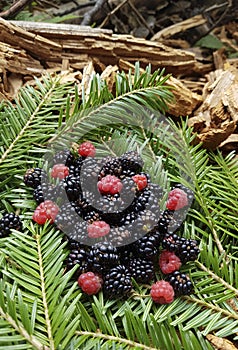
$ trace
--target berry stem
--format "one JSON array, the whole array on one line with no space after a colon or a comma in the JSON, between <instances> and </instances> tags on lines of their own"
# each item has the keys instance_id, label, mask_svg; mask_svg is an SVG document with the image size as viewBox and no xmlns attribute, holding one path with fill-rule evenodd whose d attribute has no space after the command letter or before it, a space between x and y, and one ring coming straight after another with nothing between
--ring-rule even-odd
<instances>
[{"instance_id":1,"label":"berry stem","mask_svg":"<svg viewBox=\"0 0 238 350\"><path fill-rule=\"evenodd\" d=\"M230 319L234 319L238 320L238 314L235 312L233 313L218 306L210 303L208 303L205 301L192 296L181 296L180 298L185 300L194 304L201 305L201 306L207 308L205 309L210 309L215 312L218 312L222 314L226 317L229 317Z\"/></svg>"},{"instance_id":2,"label":"berry stem","mask_svg":"<svg viewBox=\"0 0 238 350\"><path fill-rule=\"evenodd\" d=\"M1 317L7 321L12 327L28 341L36 350L50 350L50 348L46 346L45 346L37 340L34 336L29 334L24 327L21 326L17 324L13 318L8 314L4 312L2 308L0 306L0 313Z\"/></svg>"},{"instance_id":3,"label":"berry stem","mask_svg":"<svg viewBox=\"0 0 238 350\"><path fill-rule=\"evenodd\" d=\"M128 346L137 348L137 347L143 350L159 350L156 348L154 348L150 346L147 346L143 344L129 340L129 339L122 338L106 334L104 334L100 332L79 331L77 331L76 334L79 335L84 335L89 337L98 338L104 339L107 340L115 341L119 343L128 345Z\"/></svg>"},{"instance_id":4,"label":"berry stem","mask_svg":"<svg viewBox=\"0 0 238 350\"><path fill-rule=\"evenodd\" d=\"M43 258L41 248L41 244L40 235L37 234L36 237L37 248L38 252L39 262L39 268L41 284L41 288L42 298L44 310L48 336L50 347L51 350L56 350L56 348L54 342L52 331L51 320L50 318L48 305L46 293L46 288L47 290L46 284L44 270L43 262Z\"/></svg>"}]
</instances>

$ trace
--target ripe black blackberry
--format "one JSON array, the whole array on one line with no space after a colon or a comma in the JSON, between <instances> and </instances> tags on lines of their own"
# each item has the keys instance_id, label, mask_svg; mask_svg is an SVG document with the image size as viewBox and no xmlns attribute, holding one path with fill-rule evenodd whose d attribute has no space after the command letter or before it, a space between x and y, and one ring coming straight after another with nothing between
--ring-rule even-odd
<instances>
[{"instance_id":1,"label":"ripe black blackberry","mask_svg":"<svg viewBox=\"0 0 238 350\"><path fill-rule=\"evenodd\" d=\"M59 229L66 233L71 232L74 230L76 223L76 222L80 220L79 215L76 210L76 209L73 204L74 203L67 202L63 204L60 207L59 213L57 215L55 221L55 223Z\"/></svg>"},{"instance_id":2,"label":"ripe black blackberry","mask_svg":"<svg viewBox=\"0 0 238 350\"><path fill-rule=\"evenodd\" d=\"M37 204L39 204L45 201L46 200L50 200L54 201L56 199L55 194L55 187L47 184L42 183L35 188L33 192L33 197Z\"/></svg>"},{"instance_id":3,"label":"ripe black blackberry","mask_svg":"<svg viewBox=\"0 0 238 350\"><path fill-rule=\"evenodd\" d=\"M100 212L95 211L97 210L92 210L88 212L87 212L84 214L82 214L83 219L89 224L93 223L95 221L103 220L102 219L99 213Z\"/></svg>"},{"instance_id":4,"label":"ripe black blackberry","mask_svg":"<svg viewBox=\"0 0 238 350\"><path fill-rule=\"evenodd\" d=\"M80 274L84 273L88 271L89 271L88 258L88 253L89 249L88 246L84 245L81 243L73 240L69 240L69 246L70 252L67 258L66 263L66 269L69 270L73 268L77 263L79 266L75 274L75 278L78 278Z\"/></svg>"},{"instance_id":5,"label":"ripe black blackberry","mask_svg":"<svg viewBox=\"0 0 238 350\"><path fill-rule=\"evenodd\" d=\"M127 228L129 227L121 226L123 227L112 227L108 236L108 239L114 246L119 247L123 246L124 249L124 245L131 241L131 230ZM124 259L122 259L123 263L125 262Z\"/></svg>"},{"instance_id":6,"label":"ripe black blackberry","mask_svg":"<svg viewBox=\"0 0 238 350\"><path fill-rule=\"evenodd\" d=\"M0 220L0 238L7 237L10 233L12 228L13 229L20 231L22 230L22 223L19 216L13 213L5 213Z\"/></svg>"},{"instance_id":7,"label":"ripe black blackberry","mask_svg":"<svg viewBox=\"0 0 238 350\"><path fill-rule=\"evenodd\" d=\"M157 256L158 252L157 239L149 234L147 234L145 235L134 243L133 244L133 251L135 255L135 256L148 259L153 259Z\"/></svg>"},{"instance_id":8,"label":"ripe black blackberry","mask_svg":"<svg viewBox=\"0 0 238 350\"><path fill-rule=\"evenodd\" d=\"M74 164L74 161L75 159L73 155L70 151L71 150L66 149L64 150L58 151L58 152L54 154L53 159L53 164L63 164L68 167Z\"/></svg>"},{"instance_id":9,"label":"ripe black blackberry","mask_svg":"<svg viewBox=\"0 0 238 350\"><path fill-rule=\"evenodd\" d=\"M94 271L98 273L103 273L118 263L119 257L117 251L117 250L111 243L107 242L98 242L92 246L89 252L88 261L90 267L92 271Z\"/></svg>"},{"instance_id":10,"label":"ripe black blackberry","mask_svg":"<svg viewBox=\"0 0 238 350\"><path fill-rule=\"evenodd\" d=\"M200 252L200 251L197 245L197 241L192 239L189 239L181 238L178 251L176 254L180 259L183 262L181 263L185 263L189 261L193 261L196 260Z\"/></svg>"},{"instance_id":11,"label":"ripe black blackberry","mask_svg":"<svg viewBox=\"0 0 238 350\"><path fill-rule=\"evenodd\" d=\"M176 271L171 274L169 274L166 278L166 280L170 283L174 290L176 296L187 295L191 294L193 291L193 286L191 281L187 275L179 271Z\"/></svg>"},{"instance_id":12,"label":"ripe black blackberry","mask_svg":"<svg viewBox=\"0 0 238 350\"><path fill-rule=\"evenodd\" d=\"M80 179L71 175L68 175L64 180L64 187L69 201L76 201L80 196L81 192Z\"/></svg>"},{"instance_id":13,"label":"ripe black blackberry","mask_svg":"<svg viewBox=\"0 0 238 350\"><path fill-rule=\"evenodd\" d=\"M74 222L73 228L71 225L71 228L67 230L68 237L73 240L77 241L83 244L90 244L92 243L89 237L88 236L87 228L88 226L87 222L86 222L79 218L79 219L75 224Z\"/></svg>"},{"instance_id":14,"label":"ripe black blackberry","mask_svg":"<svg viewBox=\"0 0 238 350\"><path fill-rule=\"evenodd\" d=\"M83 191L89 191L93 193L98 193L97 185L98 181L98 175L100 171L101 167L101 161L92 157L87 157L83 162L83 164L81 168L80 176L81 186Z\"/></svg>"},{"instance_id":15,"label":"ripe black blackberry","mask_svg":"<svg viewBox=\"0 0 238 350\"><path fill-rule=\"evenodd\" d=\"M124 153L119 159L121 163L122 169L121 175L128 176L132 176L136 174L141 172L144 163L142 159L138 153L134 151L131 151Z\"/></svg>"},{"instance_id":16,"label":"ripe black blackberry","mask_svg":"<svg viewBox=\"0 0 238 350\"><path fill-rule=\"evenodd\" d=\"M175 217L175 213L176 212L165 209L167 210L164 210L162 214L161 214L157 224L158 230L163 234L169 233L173 233L180 225L176 218Z\"/></svg>"},{"instance_id":17,"label":"ripe black blackberry","mask_svg":"<svg viewBox=\"0 0 238 350\"><path fill-rule=\"evenodd\" d=\"M177 235L176 233L171 233L173 234L166 233L168 234L165 234L163 239L162 242L162 247L166 250L173 252L177 255L180 249L182 241L182 238Z\"/></svg>"},{"instance_id":18,"label":"ripe black blackberry","mask_svg":"<svg viewBox=\"0 0 238 350\"><path fill-rule=\"evenodd\" d=\"M121 162L119 158L118 158L109 157L105 159L105 162L100 171L99 174L98 180L101 180L104 176L109 175L113 175L119 177L120 177L122 170Z\"/></svg>"},{"instance_id":19,"label":"ripe black blackberry","mask_svg":"<svg viewBox=\"0 0 238 350\"><path fill-rule=\"evenodd\" d=\"M134 258L130 260L129 259L128 268L132 276L136 281L136 282L143 283L148 283L152 280L154 279L155 275L154 270L154 266L153 262L147 259L139 258Z\"/></svg>"},{"instance_id":20,"label":"ripe black blackberry","mask_svg":"<svg viewBox=\"0 0 238 350\"><path fill-rule=\"evenodd\" d=\"M44 170L40 168L30 168L32 169L28 169L25 174L23 180L26 185L30 187L35 188L39 185L40 185L42 180L45 178L46 174Z\"/></svg>"},{"instance_id":21,"label":"ripe black blackberry","mask_svg":"<svg viewBox=\"0 0 238 350\"><path fill-rule=\"evenodd\" d=\"M73 164L69 166L69 175L71 175L75 177L80 177L81 170L84 159L84 158L80 156L81 157L76 158Z\"/></svg>"},{"instance_id":22,"label":"ripe black blackberry","mask_svg":"<svg viewBox=\"0 0 238 350\"><path fill-rule=\"evenodd\" d=\"M103 287L105 294L112 298L115 296L125 296L130 292L132 288L131 275L128 269L123 265L119 265L116 267L114 267L107 272L104 277L104 282Z\"/></svg>"}]
</instances>

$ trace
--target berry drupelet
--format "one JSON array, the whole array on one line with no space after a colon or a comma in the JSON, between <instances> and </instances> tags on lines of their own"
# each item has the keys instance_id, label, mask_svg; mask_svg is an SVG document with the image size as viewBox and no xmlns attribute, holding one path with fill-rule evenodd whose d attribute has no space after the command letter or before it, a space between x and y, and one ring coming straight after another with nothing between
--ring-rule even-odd
<instances>
[{"instance_id":1,"label":"berry drupelet","mask_svg":"<svg viewBox=\"0 0 238 350\"><path fill-rule=\"evenodd\" d=\"M13 213L5 213L0 220L0 238L7 237L10 233L12 228L13 229L20 231L22 230L22 223L19 216Z\"/></svg>"}]
</instances>

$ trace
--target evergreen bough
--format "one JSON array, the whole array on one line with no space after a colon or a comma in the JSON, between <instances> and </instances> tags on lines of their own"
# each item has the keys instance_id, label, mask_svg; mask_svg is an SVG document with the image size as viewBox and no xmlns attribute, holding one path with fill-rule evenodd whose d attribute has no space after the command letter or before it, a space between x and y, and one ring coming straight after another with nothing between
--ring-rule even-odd
<instances>
[{"instance_id":1,"label":"evergreen bough","mask_svg":"<svg viewBox=\"0 0 238 350\"><path fill-rule=\"evenodd\" d=\"M0 210L2 214L13 211L19 214L24 224L23 232L13 231L9 237L0 240L0 263L1 269L0 292L0 349L8 350L29 349L56 350L85 349L113 349L210 350L214 348L205 337L210 333L218 337L237 340L238 320L238 263L237 235L238 219L237 183L238 175L237 159L232 152L225 159L219 152L209 153L198 146L192 146L193 133L182 121L181 134L192 163L187 162L177 171L178 164L172 156L164 165L162 155L167 145L142 127L135 127L133 131L122 124L120 117L114 125L100 130L100 125L110 118L114 120L130 106L132 110L141 106L164 112L172 96L163 70L151 73L149 65L144 73L140 73L139 65L135 64L135 74L117 73L115 80L116 93L114 97L105 82L96 74L91 81L89 92L82 91L82 98L71 84L61 84L61 78L44 77L42 81L36 79L36 87L27 86L22 88L15 102L3 102L0 106L1 145L0 150ZM153 303L145 286L134 285L134 294L127 300L106 300L101 292L96 296L90 297L84 296L72 278L74 270L64 273L64 262L68 252L63 236L54 226L46 224L41 227L30 220L36 205L32 199L32 192L23 185L23 176L27 168L41 165L39 161L46 151L49 142L76 125L77 132L88 127L88 136L100 151L100 145L110 139L115 145L108 152L123 152L149 144L150 154L147 165L160 185L167 183L168 173L161 167L166 164L171 181L181 182L181 172L191 171L194 183L195 201L180 232L184 237L197 239L200 243L201 254L198 261L183 268L183 272L188 273L195 287L195 294L178 298L171 304L159 306ZM98 120L98 129L91 128L90 120L95 122L95 112ZM171 142L170 148L179 154L176 143Z\"/></svg>"}]
</instances>

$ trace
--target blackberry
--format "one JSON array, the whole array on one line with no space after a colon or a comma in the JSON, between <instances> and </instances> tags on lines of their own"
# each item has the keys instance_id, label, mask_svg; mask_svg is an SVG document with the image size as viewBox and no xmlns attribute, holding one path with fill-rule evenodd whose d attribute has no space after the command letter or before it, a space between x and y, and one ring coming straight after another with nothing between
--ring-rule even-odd
<instances>
[{"instance_id":1,"label":"blackberry","mask_svg":"<svg viewBox=\"0 0 238 350\"><path fill-rule=\"evenodd\" d=\"M119 257L119 263L123 265L128 265L130 260L133 259L134 255L133 250L133 244L129 244L125 245L122 245L118 247L117 248L118 253Z\"/></svg>"},{"instance_id":2,"label":"blackberry","mask_svg":"<svg viewBox=\"0 0 238 350\"><path fill-rule=\"evenodd\" d=\"M133 249L134 253L136 256L148 259L152 259L155 258L158 252L158 250L157 241L155 237L151 236L148 234L147 234L141 238L134 243L133 244Z\"/></svg>"},{"instance_id":3,"label":"blackberry","mask_svg":"<svg viewBox=\"0 0 238 350\"><path fill-rule=\"evenodd\" d=\"M191 294L193 291L193 286L191 281L187 275L179 271L175 271L167 276L166 279L170 284L173 288L176 296L187 295Z\"/></svg>"},{"instance_id":4,"label":"blackberry","mask_svg":"<svg viewBox=\"0 0 238 350\"><path fill-rule=\"evenodd\" d=\"M16 215L13 213L7 213L3 215L3 216L0 220L0 239L9 235L11 231L11 229L14 229L20 231L22 230L22 223L18 215Z\"/></svg>"},{"instance_id":5,"label":"blackberry","mask_svg":"<svg viewBox=\"0 0 238 350\"><path fill-rule=\"evenodd\" d=\"M30 168L32 169L28 169L25 174L23 179L25 184L30 187L35 188L39 185L41 185L42 177L43 179L46 175L45 171L43 169L39 168Z\"/></svg>"},{"instance_id":6,"label":"blackberry","mask_svg":"<svg viewBox=\"0 0 238 350\"><path fill-rule=\"evenodd\" d=\"M181 246L182 239L176 233L170 234L168 233L167 235L166 233L162 241L162 246L164 249L177 254L178 253Z\"/></svg>"},{"instance_id":7,"label":"blackberry","mask_svg":"<svg viewBox=\"0 0 238 350\"><path fill-rule=\"evenodd\" d=\"M69 270L73 268L77 263L79 266L75 274L76 279L79 275L88 271L88 266L89 268L88 261L88 246L83 245L79 242L72 240L70 240L69 245L70 252L67 258L66 263L66 269Z\"/></svg>"},{"instance_id":8,"label":"blackberry","mask_svg":"<svg viewBox=\"0 0 238 350\"><path fill-rule=\"evenodd\" d=\"M81 189L80 182L79 178L69 175L64 180L64 187L69 201L76 201L79 197L81 193Z\"/></svg>"},{"instance_id":9,"label":"blackberry","mask_svg":"<svg viewBox=\"0 0 238 350\"><path fill-rule=\"evenodd\" d=\"M97 185L98 179L98 175L100 171L101 165L101 161L97 159L90 157L88 158L87 158L83 161L83 165L81 169L80 177L82 190L85 191L89 191L95 194L99 193L98 192Z\"/></svg>"},{"instance_id":10,"label":"blackberry","mask_svg":"<svg viewBox=\"0 0 238 350\"><path fill-rule=\"evenodd\" d=\"M136 281L136 282L143 283L149 283L155 277L154 268L153 262L149 260L141 258L134 258L130 260L129 261L128 268L132 276Z\"/></svg>"},{"instance_id":11,"label":"blackberry","mask_svg":"<svg viewBox=\"0 0 238 350\"><path fill-rule=\"evenodd\" d=\"M98 180L100 180L107 175L113 175L119 177L120 177L122 171L122 167L121 162L119 158L115 158L109 157L105 159L105 162L103 166L100 171L99 175Z\"/></svg>"},{"instance_id":12,"label":"blackberry","mask_svg":"<svg viewBox=\"0 0 238 350\"><path fill-rule=\"evenodd\" d=\"M143 164L143 160L142 159L138 153L134 151L129 151L122 155L119 159L121 163L122 169L122 175L127 176L132 176L142 171Z\"/></svg>"},{"instance_id":13,"label":"blackberry","mask_svg":"<svg viewBox=\"0 0 238 350\"><path fill-rule=\"evenodd\" d=\"M128 294L131 290L132 288L131 275L128 269L123 265L118 265L118 266L111 269L105 274L104 279L104 286L103 284L104 291L107 295L111 297L118 296L124 296Z\"/></svg>"},{"instance_id":14,"label":"blackberry","mask_svg":"<svg viewBox=\"0 0 238 350\"><path fill-rule=\"evenodd\" d=\"M76 212L76 208L69 202L65 203L60 207L60 210L55 220L57 227L66 233L71 232L74 228L76 224L77 221L81 219L78 217L78 213Z\"/></svg>"},{"instance_id":15,"label":"blackberry","mask_svg":"<svg viewBox=\"0 0 238 350\"><path fill-rule=\"evenodd\" d=\"M124 245L131 241L131 230L127 227L121 226L123 227L111 227L111 228L108 239L114 246L123 246L124 248ZM123 260L122 260L123 262L125 261Z\"/></svg>"},{"instance_id":16,"label":"blackberry","mask_svg":"<svg viewBox=\"0 0 238 350\"><path fill-rule=\"evenodd\" d=\"M69 167L70 165L71 167L74 163L74 157L70 150L66 149L60 151L55 154L54 153L53 160L53 164L63 164Z\"/></svg>"},{"instance_id":17,"label":"blackberry","mask_svg":"<svg viewBox=\"0 0 238 350\"><path fill-rule=\"evenodd\" d=\"M197 241L192 239L189 239L181 238L177 255L183 263L185 263L189 261L193 261L197 259L198 256L200 251L197 245Z\"/></svg>"},{"instance_id":18,"label":"blackberry","mask_svg":"<svg viewBox=\"0 0 238 350\"><path fill-rule=\"evenodd\" d=\"M105 272L105 271L114 266L118 263L119 257L117 251L117 250L111 243L107 242L98 242L92 246L89 252L88 261L89 264L91 269L96 272L101 273Z\"/></svg>"},{"instance_id":19,"label":"blackberry","mask_svg":"<svg viewBox=\"0 0 238 350\"><path fill-rule=\"evenodd\" d=\"M160 216L157 226L159 231L163 234L170 233L172 233L180 226L179 223L180 222L175 219L175 211L165 210Z\"/></svg>"},{"instance_id":20,"label":"blackberry","mask_svg":"<svg viewBox=\"0 0 238 350\"><path fill-rule=\"evenodd\" d=\"M33 197L37 204L39 204L45 201L46 200L55 200L55 189L53 186L49 186L46 184L40 184L34 189L33 193Z\"/></svg>"},{"instance_id":21,"label":"blackberry","mask_svg":"<svg viewBox=\"0 0 238 350\"><path fill-rule=\"evenodd\" d=\"M100 216L100 215L97 211L93 210L92 210L88 212L87 212L83 215L83 219L89 224L93 223L94 221L98 221L102 219Z\"/></svg>"},{"instance_id":22,"label":"blackberry","mask_svg":"<svg viewBox=\"0 0 238 350\"><path fill-rule=\"evenodd\" d=\"M67 233L70 238L71 239L79 242L83 244L87 244L92 242L91 241L89 237L88 238L87 227L88 226L86 222L81 220L78 220L67 232Z\"/></svg>"},{"instance_id":23,"label":"blackberry","mask_svg":"<svg viewBox=\"0 0 238 350\"><path fill-rule=\"evenodd\" d=\"M76 177L80 177L81 169L83 164L84 158L82 157L77 158L74 162L74 164L69 166L69 175L75 176Z\"/></svg>"}]
</instances>

